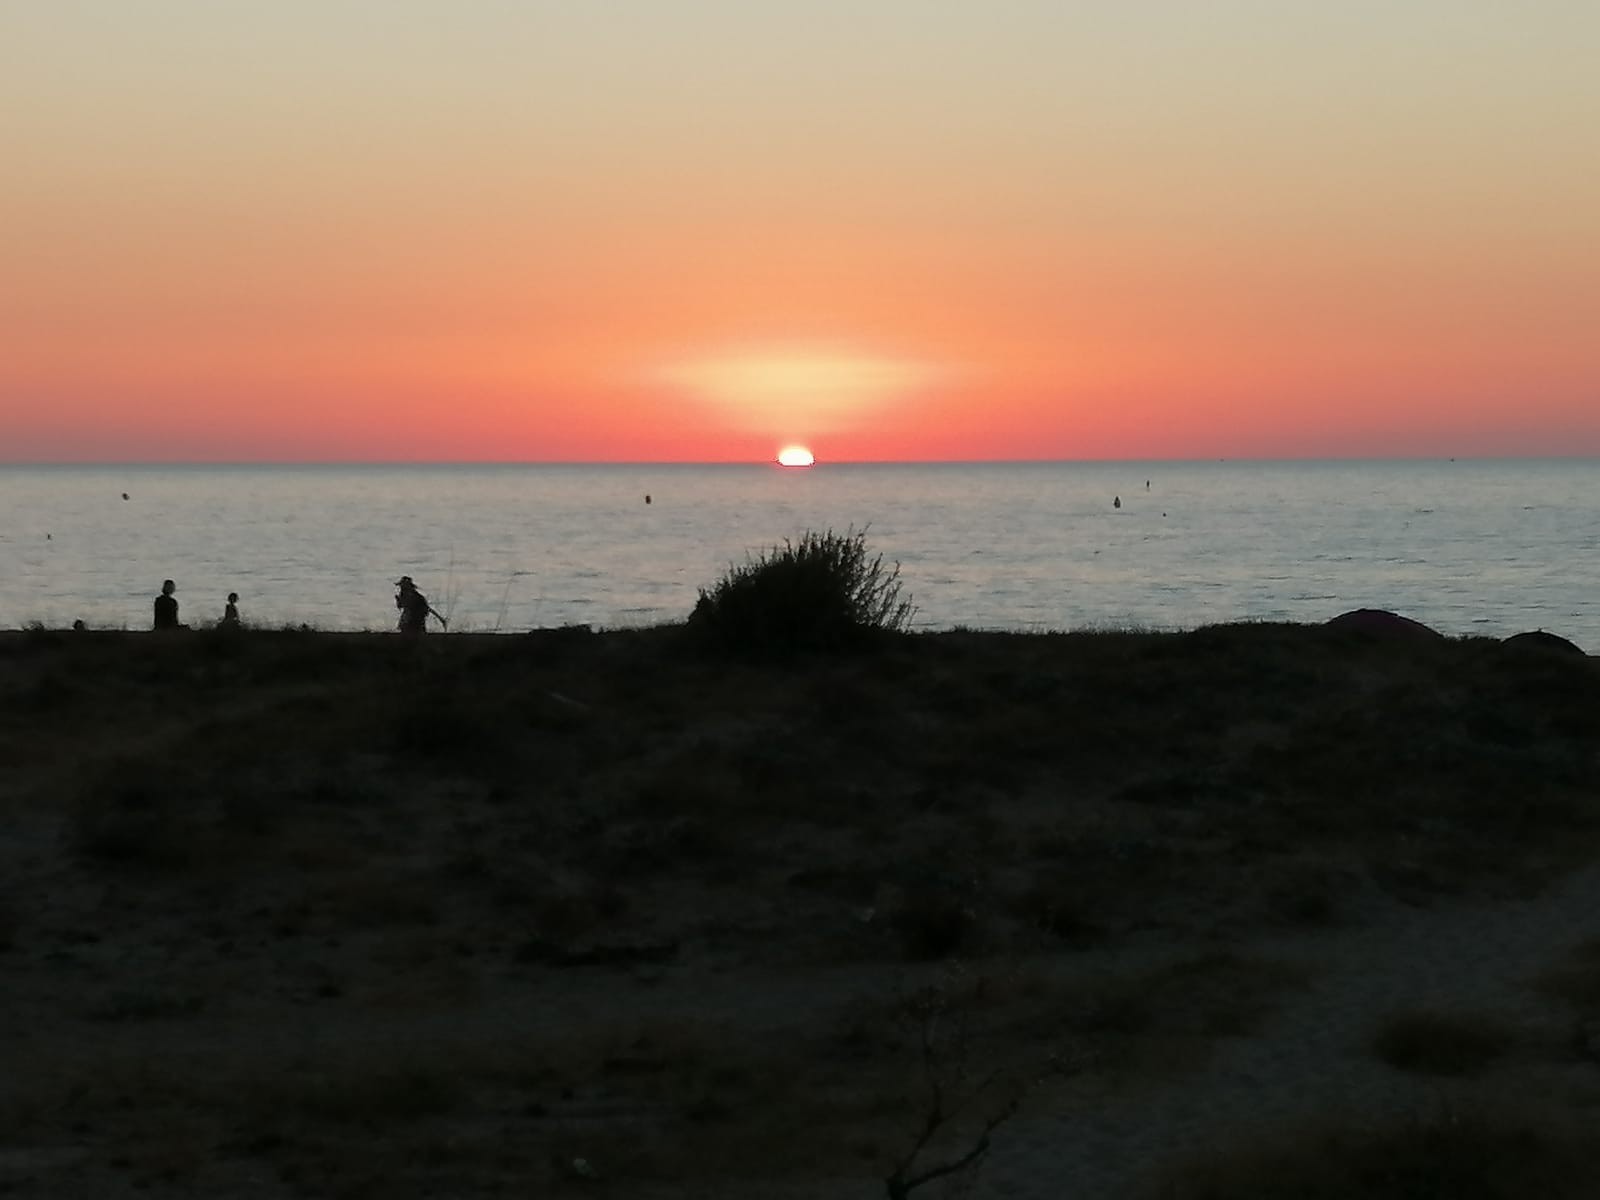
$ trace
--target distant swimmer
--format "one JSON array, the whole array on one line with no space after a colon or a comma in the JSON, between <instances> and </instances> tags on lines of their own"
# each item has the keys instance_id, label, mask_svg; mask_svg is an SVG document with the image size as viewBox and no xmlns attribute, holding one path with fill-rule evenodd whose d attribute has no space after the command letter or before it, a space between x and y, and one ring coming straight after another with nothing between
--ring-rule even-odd
<instances>
[{"instance_id":1,"label":"distant swimmer","mask_svg":"<svg viewBox=\"0 0 1600 1200\"><path fill-rule=\"evenodd\" d=\"M226 629L239 629L241 625L237 604L239 598L237 592L230 592L227 597L224 613L219 622L219 628Z\"/></svg>"},{"instance_id":2,"label":"distant swimmer","mask_svg":"<svg viewBox=\"0 0 1600 1200\"><path fill-rule=\"evenodd\" d=\"M1147 479L1145 485L1146 490L1149 491L1151 486L1151 481Z\"/></svg>"},{"instance_id":3,"label":"distant swimmer","mask_svg":"<svg viewBox=\"0 0 1600 1200\"><path fill-rule=\"evenodd\" d=\"M426 632L426 619L431 614L447 628L448 621L430 606L425 595L420 592L410 576L403 576L396 584L398 590L394 601L400 613L398 628L402 634L420 635Z\"/></svg>"},{"instance_id":4,"label":"distant swimmer","mask_svg":"<svg viewBox=\"0 0 1600 1200\"><path fill-rule=\"evenodd\" d=\"M650 494L645 494L644 501L646 505L650 505L652 502L652 498Z\"/></svg>"},{"instance_id":5,"label":"distant swimmer","mask_svg":"<svg viewBox=\"0 0 1600 1200\"><path fill-rule=\"evenodd\" d=\"M1119 509L1123 506L1119 496L1114 497L1114 498L1113 508Z\"/></svg>"},{"instance_id":6,"label":"distant swimmer","mask_svg":"<svg viewBox=\"0 0 1600 1200\"><path fill-rule=\"evenodd\" d=\"M129 500L129 495L126 491L121 493L121 498L125 501Z\"/></svg>"}]
</instances>

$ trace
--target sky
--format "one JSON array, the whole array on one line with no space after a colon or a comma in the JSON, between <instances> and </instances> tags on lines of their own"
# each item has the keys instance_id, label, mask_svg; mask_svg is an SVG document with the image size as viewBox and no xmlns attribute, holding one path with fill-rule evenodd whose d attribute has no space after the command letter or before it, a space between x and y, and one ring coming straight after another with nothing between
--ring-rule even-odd
<instances>
[{"instance_id":1,"label":"sky","mask_svg":"<svg viewBox=\"0 0 1600 1200\"><path fill-rule=\"evenodd\" d=\"M0 0L0 461L767 461L786 443L809 445L820 461L1600 454L1600 5L1590 0L1097 3L1009 0L561 0L275 0Z\"/></svg>"}]
</instances>

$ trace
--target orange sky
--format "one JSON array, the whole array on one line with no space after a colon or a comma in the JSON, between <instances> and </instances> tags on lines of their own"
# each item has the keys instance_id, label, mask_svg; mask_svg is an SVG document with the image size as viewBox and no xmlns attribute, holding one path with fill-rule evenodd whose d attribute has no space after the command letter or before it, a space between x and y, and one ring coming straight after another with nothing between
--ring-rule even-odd
<instances>
[{"instance_id":1,"label":"orange sky","mask_svg":"<svg viewBox=\"0 0 1600 1200\"><path fill-rule=\"evenodd\" d=\"M1354 2L1333 13L1242 3L1128 5L1095 13L1043 2L954 7L929 3L610 6L355 0L240 9L185 0L12 6L0 19L0 460L751 460L801 441L823 460L1600 453L1600 5Z\"/></svg>"}]
</instances>

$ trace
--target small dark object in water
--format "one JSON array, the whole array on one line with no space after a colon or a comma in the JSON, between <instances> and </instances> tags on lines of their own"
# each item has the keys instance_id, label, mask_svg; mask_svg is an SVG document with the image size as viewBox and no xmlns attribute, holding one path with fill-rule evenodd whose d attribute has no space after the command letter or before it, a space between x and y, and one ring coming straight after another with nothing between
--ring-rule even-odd
<instances>
[{"instance_id":1,"label":"small dark object in water","mask_svg":"<svg viewBox=\"0 0 1600 1200\"><path fill-rule=\"evenodd\" d=\"M72 629L76 632L83 632L88 628L82 618L73 620Z\"/></svg>"},{"instance_id":2,"label":"small dark object in water","mask_svg":"<svg viewBox=\"0 0 1600 1200\"><path fill-rule=\"evenodd\" d=\"M1356 609L1336 616L1326 623L1329 628L1387 637L1403 637L1436 639L1442 637L1438 632L1419 622L1386 610Z\"/></svg>"},{"instance_id":3,"label":"small dark object in water","mask_svg":"<svg viewBox=\"0 0 1600 1200\"><path fill-rule=\"evenodd\" d=\"M126 492L121 493L121 498L125 501L129 500L129 494Z\"/></svg>"},{"instance_id":4,"label":"small dark object in water","mask_svg":"<svg viewBox=\"0 0 1600 1200\"><path fill-rule=\"evenodd\" d=\"M1508 647L1522 649L1532 648L1587 657L1586 653L1578 646L1564 637L1542 630L1519 633L1506 638L1502 643Z\"/></svg>"},{"instance_id":5,"label":"small dark object in water","mask_svg":"<svg viewBox=\"0 0 1600 1200\"><path fill-rule=\"evenodd\" d=\"M652 498L650 494L645 494L644 501L646 505L650 505L652 502Z\"/></svg>"},{"instance_id":6,"label":"small dark object in water","mask_svg":"<svg viewBox=\"0 0 1600 1200\"><path fill-rule=\"evenodd\" d=\"M1120 509L1122 505L1119 495L1114 498L1113 508Z\"/></svg>"}]
</instances>

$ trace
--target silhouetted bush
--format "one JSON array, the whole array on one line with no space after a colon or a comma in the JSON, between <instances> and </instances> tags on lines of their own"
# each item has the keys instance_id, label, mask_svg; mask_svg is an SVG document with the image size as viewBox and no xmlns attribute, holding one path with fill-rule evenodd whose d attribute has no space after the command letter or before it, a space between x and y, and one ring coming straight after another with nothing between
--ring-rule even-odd
<instances>
[{"instance_id":1,"label":"silhouetted bush","mask_svg":"<svg viewBox=\"0 0 1600 1200\"><path fill-rule=\"evenodd\" d=\"M1600 1019L1600 937L1592 937L1573 949L1556 965L1542 974L1537 981L1539 989L1546 994L1563 1000L1581 1015Z\"/></svg>"},{"instance_id":2,"label":"silhouetted bush","mask_svg":"<svg viewBox=\"0 0 1600 1200\"><path fill-rule=\"evenodd\" d=\"M1382 1061L1399 1070L1420 1074L1461 1076L1478 1074L1494 1059L1506 1052L1513 1040L1509 1030L1491 1018L1420 1010L1394 1015L1378 1029L1373 1040L1373 1051Z\"/></svg>"},{"instance_id":3,"label":"silhouetted bush","mask_svg":"<svg viewBox=\"0 0 1600 1200\"><path fill-rule=\"evenodd\" d=\"M1600 1143L1588 1125L1555 1109L1505 1107L1498 1112L1446 1111L1425 1118L1367 1122L1357 1125L1331 1121L1288 1129L1265 1140L1256 1134L1232 1147L1225 1145L1167 1166L1153 1189L1138 1194L1159 1200L1349 1200L1516 1200L1537 1195L1542 1200L1576 1200L1600 1195Z\"/></svg>"},{"instance_id":4,"label":"silhouetted bush","mask_svg":"<svg viewBox=\"0 0 1600 1200\"><path fill-rule=\"evenodd\" d=\"M71 831L76 848L88 858L104 865L116 864L143 867L167 867L189 863L193 860L198 822L192 810L187 783L162 772L155 763L124 760L101 772L80 793L72 816Z\"/></svg>"},{"instance_id":5,"label":"silhouetted bush","mask_svg":"<svg viewBox=\"0 0 1600 1200\"><path fill-rule=\"evenodd\" d=\"M890 914L890 924L900 937L902 951L908 960L926 962L943 960L957 954L967 946L975 930L975 915L959 896L934 888L918 888L907 893L898 909Z\"/></svg>"},{"instance_id":6,"label":"silhouetted bush","mask_svg":"<svg viewBox=\"0 0 1600 1200\"><path fill-rule=\"evenodd\" d=\"M709 591L703 588L689 621L690 629L726 650L750 654L780 654L798 651L839 649L859 645L882 633L905 631L915 611L909 600L902 600L898 563L886 568L881 554L868 557L864 533L851 529L842 534L807 532L796 542L789 541L729 570Z\"/></svg>"}]
</instances>

